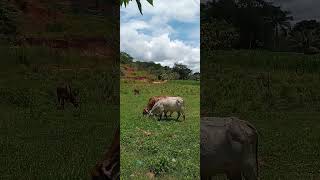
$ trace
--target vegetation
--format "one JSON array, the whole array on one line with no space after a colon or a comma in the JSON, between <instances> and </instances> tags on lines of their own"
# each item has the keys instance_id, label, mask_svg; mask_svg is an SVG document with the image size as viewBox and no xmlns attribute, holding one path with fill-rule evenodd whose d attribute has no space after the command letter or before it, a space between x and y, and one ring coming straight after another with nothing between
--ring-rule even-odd
<instances>
[{"instance_id":1,"label":"vegetation","mask_svg":"<svg viewBox=\"0 0 320 180\"><path fill-rule=\"evenodd\" d=\"M61 54L57 57L52 55L50 49L39 47L31 47L24 49L27 56L26 61L20 61L15 49L7 47L0 47L0 54L1 58L0 65L0 109L1 113L0 130L0 148L3 156L0 160L0 166L3 167L0 175L0 179L18 179L22 177L29 179L68 179L72 178L79 179L86 179L91 169L102 156L105 149L111 142L114 130L119 124L119 103L118 98L119 87L118 74L112 74L112 68L118 66L109 60L93 57L80 56L78 51ZM79 110L75 108L70 104L66 104L65 111L57 109L56 86L62 81L71 82L71 87L79 89L81 101Z\"/></svg>"},{"instance_id":2,"label":"vegetation","mask_svg":"<svg viewBox=\"0 0 320 180\"><path fill-rule=\"evenodd\" d=\"M142 8L141 1L140 0L136 0L137 5L139 10L142 15L143 13L142 12ZM133 1L131 0L120 0L120 5L123 6L121 5L127 6L127 3L128 5L130 1ZM149 4L153 5L153 0L146 0Z\"/></svg>"},{"instance_id":3,"label":"vegetation","mask_svg":"<svg viewBox=\"0 0 320 180\"><path fill-rule=\"evenodd\" d=\"M114 46L94 44L94 48L90 49L85 47L85 43L77 43L85 41L90 44L90 39L101 39L113 43L113 39L118 20L107 10L113 8L105 4L100 4L98 8L93 8L87 2L77 0L78 4L66 3L62 1L54 2L47 0L36 1L16 0L14 1L0 1L0 96L0 150L3 155L0 159L0 179L87 179L92 168L102 156L112 139L114 131L119 125L119 84L118 61L114 61L116 56L105 56L104 54L114 51L110 47L118 47L119 42ZM70 83L73 88L79 89L81 102L79 109L75 108L70 104L66 104L65 110L57 110L56 86L61 82ZM25 43L27 38L34 38L39 45ZM74 36L79 41L71 42ZM78 8L85 11L74 12Z\"/></svg>"},{"instance_id":4,"label":"vegetation","mask_svg":"<svg viewBox=\"0 0 320 180\"><path fill-rule=\"evenodd\" d=\"M154 84L135 81L124 80L121 83L120 101L121 109L121 179L147 179L154 176L159 179L199 179L199 153L200 149L199 144L199 98L200 84L196 81L185 80L171 81L161 84ZM186 121L176 121L173 119L159 121L155 118L142 117L143 108L147 105L149 98L157 95L165 95L180 96L184 98L186 105ZM140 95L134 95L133 90L140 89ZM173 118L177 117L177 113L173 113Z\"/></svg>"},{"instance_id":5,"label":"vegetation","mask_svg":"<svg viewBox=\"0 0 320 180\"><path fill-rule=\"evenodd\" d=\"M129 65L134 68L141 71L146 71L151 74L159 80L200 80L200 73L198 72L192 73L192 71L185 65L177 63L171 68L167 66L164 66L164 67L159 64L152 62L134 61L134 58L129 55L128 53L122 52L120 54L120 60L121 64L125 65ZM124 75L124 71L120 74Z\"/></svg>"},{"instance_id":6,"label":"vegetation","mask_svg":"<svg viewBox=\"0 0 320 180\"><path fill-rule=\"evenodd\" d=\"M249 121L255 125L259 133L259 153L260 175L260 179L313 179L320 176L318 169L318 164L320 132L318 120L320 116L319 111L320 104L319 77L320 66L319 55L308 55L292 53L280 53L254 50L254 51L241 50L239 51L217 51L211 54L202 52L201 100L201 115L222 117L227 116L235 116Z\"/></svg>"},{"instance_id":7,"label":"vegetation","mask_svg":"<svg viewBox=\"0 0 320 180\"><path fill-rule=\"evenodd\" d=\"M304 52L308 54L320 52L318 49L320 48L319 39L319 22L314 20L298 22L292 29L291 22L293 19L289 11L286 11L275 5L269 2L258 0L242 0L238 1L232 0L220 0L218 1L210 1L207 3L201 5L201 23L202 47L209 50L230 49L265 49L277 51L291 51Z\"/></svg>"}]
</instances>

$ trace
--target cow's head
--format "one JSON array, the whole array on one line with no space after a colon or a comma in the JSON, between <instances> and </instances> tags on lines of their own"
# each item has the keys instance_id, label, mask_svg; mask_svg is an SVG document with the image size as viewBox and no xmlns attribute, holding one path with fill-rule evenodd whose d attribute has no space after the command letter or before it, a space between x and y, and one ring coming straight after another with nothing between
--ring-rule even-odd
<instances>
[{"instance_id":1,"label":"cow's head","mask_svg":"<svg viewBox=\"0 0 320 180\"><path fill-rule=\"evenodd\" d=\"M70 101L74 106L75 107L79 107L80 101L79 91L80 90L77 89L73 90L70 97Z\"/></svg>"},{"instance_id":2,"label":"cow's head","mask_svg":"<svg viewBox=\"0 0 320 180\"><path fill-rule=\"evenodd\" d=\"M148 115L149 111L147 108L144 108L143 113L143 115Z\"/></svg>"}]
</instances>

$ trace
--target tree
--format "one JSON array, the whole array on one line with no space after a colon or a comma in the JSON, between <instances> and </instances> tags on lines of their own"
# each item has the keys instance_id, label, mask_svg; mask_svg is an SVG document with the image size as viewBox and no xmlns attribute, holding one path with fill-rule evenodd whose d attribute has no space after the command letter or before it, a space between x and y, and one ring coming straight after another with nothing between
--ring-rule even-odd
<instances>
[{"instance_id":1,"label":"tree","mask_svg":"<svg viewBox=\"0 0 320 180\"><path fill-rule=\"evenodd\" d=\"M133 0L120 0L120 4L121 6L124 5L126 7L129 3L129 2ZM140 0L136 0L137 5L141 14L143 14L142 11L142 6ZM153 6L153 0L146 0L147 2Z\"/></svg>"},{"instance_id":2,"label":"tree","mask_svg":"<svg viewBox=\"0 0 320 180\"><path fill-rule=\"evenodd\" d=\"M180 78L178 78L184 80L188 79L192 71L191 70L187 68L187 66L182 64L176 63L175 62L173 69L172 68L173 72L174 72L178 73Z\"/></svg>"},{"instance_id":3,"label":"tree","mask_svg":"<svg viewBox=\"0 0 320 180\"><path fill-rule=\"evenodd\" d=\"M196 72L194 73L190 76L191 81L192 80L194 80L199 81L201 76L199 72Z\"/></svg>"},{"instance_id":4,"label":"tree","mask_svg":"<svg viewBox=\"0 0 320 180\"><path fill-rule=\"evenodd\" d=\"M239 34L232 24L229 24L227 21L223 20L213 19L209 22L201 23L201 48L203 48L207 51L209 51L219 49L229 49L233 47L238 43L239 39Z\"/></svg>"},{"instance_id":5,"label":"tree","mask_svg":"<svg viewBox=\"0 0 320 180\"><path fill-rule=\"evenodd\" d=\"M129 64L133 62L133 57L132 57L128 54L124 52L121 52L120 55L120 63L125 64Z\"/></svg>"},{"instance_id":6,"label":"tree","mask_svg":"<svg viewBox=\"0 0 320 180\"><path fill-rule=\"evenodd\" d=\"M268 11L269 15L269 16L265 18L272 26L274 29L274 34L273 32L274 40L274 49L278 49L279 47L279 36L280 30L285 33L286 36L291 27L290 21L293 20L293 17L288 15L291 13L288 11L282 11L280 7L270 6Z\"/></svg>"},{"instance_id":7,"label":"tree","mask_svg":"<svg viewBox=\"0 0 320 180\"><path fill-rule=\"evenodd\" d=\"M320 24L318 21L314 20L304 20L299 22L293 27L293 28L290 34L290 40L293 48L298 49L302 49L305 53L309 54L317 53L319 52L318 48L320 48Z\"/></svg>"},{"instance_id":8,"label":"tree","mask_svg":"<svg viewBox=\"0 0 320 180\"><path fill-rule=\"evenodd\" d=\"M273 5L272 3L261 0L215 0L201 5L201 24L215 22L225 22L222 24L229 24L230 27L234 27L234 29L239 36L239 43L233 44L238 48L246 48L244 49L260 48L262 47L267 48L270 43L269 42L272 37L278 41L279 37L279 29L284 29L288 26L290 21L292 17L289 17L289 11L284 11L279 7ZM278 44L278 42L274 42L274 44ZM215 33L214 31L209 33ZM215 27L217 29L218 25Z\"/></svg>"}]
</instances>

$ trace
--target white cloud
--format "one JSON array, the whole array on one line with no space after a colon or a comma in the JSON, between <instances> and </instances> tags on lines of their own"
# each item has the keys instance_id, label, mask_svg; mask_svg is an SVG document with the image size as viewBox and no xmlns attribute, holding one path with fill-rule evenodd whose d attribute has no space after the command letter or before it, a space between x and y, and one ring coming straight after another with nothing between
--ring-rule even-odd
<instances>
[{"instance_id":1,"label":"white cloud","mask_svg":"<svg viewBox=\"0 0 320 180\"><path fill-rule=\"evenodd\" d=\"M200 70L200 49L199 45L200 27L196 27L188 29L184 29L184 34L187 34L188 38L181 37L181 32L175 30L172 24L179 27L180 24L198 24L200 11L199 6L200 0L185 0L177 1L161 0L156 0L153 7L143 2L143 16L140 15L136 5L134 2L129 4L126 8L121 8L121 26L120 30L121 44L121 50L127 52L135 58L146 61L152 61L164 65L173 66L174 63L182 63L186 65L195 72ZM192 42L187 42L187 40L192 39ZM173 34L175 38L173 39Z\"/></svg>"}]
</instances>

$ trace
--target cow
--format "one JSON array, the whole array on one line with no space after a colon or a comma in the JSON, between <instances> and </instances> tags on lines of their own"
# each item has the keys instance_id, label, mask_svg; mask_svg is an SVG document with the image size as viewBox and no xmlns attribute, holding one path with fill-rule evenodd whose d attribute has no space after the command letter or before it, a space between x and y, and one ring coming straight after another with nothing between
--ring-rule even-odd
<instances>
[{"instance_id":1,"label":"cow","mask_svg":"<svg viewBox=\"0 0 320 180\"><path fill-rule=\"evenodd\" d=\"M145 107L143 111L143 115L147 115L154 105L155 103L161 99L168 97L169 96L154 96L150 98L149 99L147 106Z\"/></svg>"},{"instance_id":2,"label":"cow","mask_svg":"<svg viewBox=\"0 0 320 180\"><path fill-rule=\"evenodd\" d=\"M113 141L111 145L106 151L102 160L97 163L91 172L91 179L94 180L120 180L120 128L118 127L113 138Z\"/></svg>"},{"instance_id":3,"label":"cow","mask_svg":"<svg viewBox=\"0 0 320 180\"><path fill-rule=\"evenodd\" d=\"M70 102L75 108L79 107L79 91L77 90L73 90L71 89L71 85L66 83L63 83L58 85L56 90L58 102L63 110L64 108L65 102Z\"/></svg>"},{"instance_id":4,"label":"cow","mask_svg":"<svg viewBox=\"0 0 320 180\"><path fill-rule=\"evenodd\" d=\"M161 120L162 116L164 115L167 120L167 112L169 112L172 114L173 112L177 112L178 114L177 119L176 119L177 121L182 113L184 121L185 119L184 106L184 102L183 98L179 97L165 97L167 98L163 98L157 101L149 112L148 115L150 116L157 115L159 116L159 120Z\"/></svg>"},{"instance_id":5,"label":"cow","mask_svg":"<svg viewBox=\"0 0 320 180\"><path fill-rule=\"evenodd\" d=\"M141 92L137 89L135 89L133 90L134 94L135 95L139 95L140 93Z\"/></svg>"},{"instance_id":6,"label":"cow","mask_svg":"<svg viewBox=\"0 0 320 180\"><path fill-rule=\"evenodd\" d=\"M242 180L242 176L246 180L258 180L258 134L256 128L248 122L239 119L235 117L224 118L214 117L202 117L200 125L200 135L201 139L200 144L200 168L201 180L206 180L218 174L226 174L229 180Z\"/></svg>"}]
</instances>

